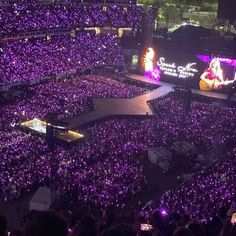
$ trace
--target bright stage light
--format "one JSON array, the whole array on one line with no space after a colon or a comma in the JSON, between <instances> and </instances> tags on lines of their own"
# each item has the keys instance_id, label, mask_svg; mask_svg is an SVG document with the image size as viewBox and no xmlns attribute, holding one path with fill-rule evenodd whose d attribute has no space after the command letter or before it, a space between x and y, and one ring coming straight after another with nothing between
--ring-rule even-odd
<instances>
[{"instance_id":1,"label":"bright stage light","mask_svg":"<svg viewBox=\"0 0 236 236\"><path fill-rule=\"evenodd\" d=\"M34 119L26 121L21 123L21 126L26 128L32 131L34 131L42 134L46 134L47 130L46 126L54 126L52 127L57 129L57 130L54 135L56 135L53 137L59 138L57 139L63 140L69 143L72 142L83 139L85 137L84 134L77 132L79 131L70 130L63 126L57 125L53 125L45 121L41 120L37 118L34 118Z\"/></svg>"},{"instance_id":2,"label":"bright stage light","mask_svg":"<svg viewBox=\"0 0 236 236\"><path fill-rule=\"evenodd\" d=\"M160 79L160 71L158 67L156 66L155 61L157 57L155 50L151 47L148 47L143 57L142 63L145 71L145 76L150 78L153 79Z\"/></svg>"},{"instance_id":3,"label":"bright stage light","mask_svg":"<svg viewBox=\"0 0 236 236\"><path fill-rule=\"evenodd\" d=\"M153 70L154 62L155 52L153 48L149 47L146 51L145 55L144 56L143 65L144 63L145 72L152 72Z\"/></svg>"}]
</instances>

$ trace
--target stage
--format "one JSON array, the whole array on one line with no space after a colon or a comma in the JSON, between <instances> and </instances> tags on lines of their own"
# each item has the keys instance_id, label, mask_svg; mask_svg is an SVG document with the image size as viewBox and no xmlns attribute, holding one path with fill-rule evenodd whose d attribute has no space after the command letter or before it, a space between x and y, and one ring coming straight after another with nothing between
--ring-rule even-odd
<instances>
[{"instance_id":1,"label":"stage","mask_svg":"<svg viewBox=\"0 0 236 236\"><path fill-rule=\"evenodd\" d=\"M79 131L71 130L67 129L67 127L58 126L49 124L48 122L35 118L34 119L23 122L20 125L21 128L28 130L32 132L39 133L37 134L47 135L47 127L51 126L54 131L53 132L53 137L59 140L64 141L68 143L72 143L73 142L78 141L84 138L84 136L83 134L78 132Z\"/></svg>"},{"instance_id":2,"label":"stage","mask_svg":"<svg viewBox=\"0 0 236 236\"><path fill-rule=\"evenodd\" d=\"M147 77L135 74L128 74L127 76L132 79L145 82L159 85L164 86L168 86L166 87L172 86L172 89L175 85L165 82L159 80L148 78ZM198 89L191 89L191 91L195 94L208 97L225 100L227 99L227 96L228 95L217 92L207 91L202 91ZM236 98L234 95L231 100L235 102L236 102Z\"/></svg>"},{"instance_id":3,"label":"stage","mask_svg":"<svg viewBox=\"0 0 236 236\"><path fill-rule=\"evenodd\" d=\"M147 78L147 77L135 74L128 74L127 77L131 79L148 83L154 84L161 86L146 94L141 95L133 98L124 99L124 98L120 99L116 98L94 98L94 110L71 118L69 118L65 121L70 129L75 129L89 123L94 122L100 119L111 116L153 116L154 114L151 107L148 103L148 101L161 97L169 93L174 90L175 86L174 84L168 83L153 79ZM196 89L192 89L192 93L199 95L213 98L225 100L227 99L227 95L215 92L211 92L201 91ZM235 96L230 100L236 101Z\"/></svg>"}]
</instances>

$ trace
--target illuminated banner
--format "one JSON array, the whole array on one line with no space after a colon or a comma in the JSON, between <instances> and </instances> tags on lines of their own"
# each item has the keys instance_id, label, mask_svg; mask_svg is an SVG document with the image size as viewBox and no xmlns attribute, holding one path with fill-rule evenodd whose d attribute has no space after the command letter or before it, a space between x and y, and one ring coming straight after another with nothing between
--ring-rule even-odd
<instances>
[{"instance_id":1,"label":"illuminated banner","mask_svg":"<svg viewBox=\"0 0 236 236\"><path fill-rule=\"evenodd\" d=\"M236 58L229 58L222 55L212 55L196 54L184 52L180 50L166 47L158 47L160 48L153 47L149 47L145 52L142 58L143 66L144 71L145 69L145 76L152 79L165 81L170 83L182 85L197 89L206 90L221 90L225 88L229 89L234 82L236 84ZM204 86L200 86L203 82L207 83L209 79L209 83ZM213 88L210 84L214 82L214 79L218 79L215 82ZM213 61L217 61L218 66L214 66ZM221 75L218 74L221 72Z\"/></svg>"},{"instance_id":2,"label":"illuminated banner","mask_svg":"<svg viewBox=\"0 0 236 236\"><path fill-rule=\"evenodd\" d=\"M160 57L158 61L157 60L157 65L161 72L162 74L172 76L178 78L186 79L190 77L194 77L197 72L198 74L198 70L194 67L196 67L196 63L194 62L188 62L187 64L183 65L178 65L174 62L171 63L167 61L165 57Z\"/></svg>"}]
</instances>

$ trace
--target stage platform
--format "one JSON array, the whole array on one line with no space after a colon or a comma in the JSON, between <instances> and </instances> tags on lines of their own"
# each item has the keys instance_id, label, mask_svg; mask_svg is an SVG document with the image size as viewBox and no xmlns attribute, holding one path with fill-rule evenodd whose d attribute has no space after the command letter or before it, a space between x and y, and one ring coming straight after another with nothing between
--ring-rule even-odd
<instances>
[{"instance_id":1,"label":"stage platform","mask_svg":"<svg viewBox=\"0 0 236 236\"><path fill-rule=\"evenodd\" d=\"M80 116L70 118L66 120L70 129L75 129L81 127L81 126L109 116L130 116L134 115L141 116L154 116L153 112L151 108L148 104L148 101L152 100L156 98L161 97L169 93L174 90L175 85L168 83L148 78L147 77L135 74L129 74L126 76L134 80L142 81L148 83L160 85L160 87L151 91L151 92L133 98L123 99L125 98L120 99L114 98L94 98L94 110L80 115ZM227 95L219 93L213 92L209 92L193 89L192 92L199 95L225 100L227 97ZM236 101L235 97L231 99Z\"/></svg>"},{"instance_id":2,"label":"stage platform","mask_svg":"<svg viewBox=\"0 0 236 236\"><path fill-rule=\"evenodd\" d=\"M128 74L127 77L132 78L132 79L145 82L159 85L164 86L170 86L174 87L175 85L165 82L153 79L147 78L144 76L139 75L135 74ZM227 95L222 93L215 92L209 91L203 91L196 89L191 89L194 94L197 94L203 96L214 98L225 100L227 99ZM230 99L235 102L236 102L236 98L235 96Z\"/></svg>"},{"instance_id":3,"label":"stage platform","mask_svg":"<svg viewBox=\"0 0 236 236\"><path fill-rule=\"evenodd\" d=\"M123 99L113 98L94 98L94 111L88 112L76 117L71 118L66 121L71 129L77 128L83 125L97 120L108 116L112 116L116 115L127 116L135 115L139 116L146 115L153 115L152 109L147 102L155 98L160 97L167 94L173 90L173 86L161 86L158 88L153 90L149 93L132 98Z\"/></svg>"},{"instance_id":4,"label":"stage platform","mask_svg":"<svg viewBox=\"0 0 236 236\"><path fill-rule=\"evenodd\" d=\"M71 143L77 141L78 141L84 138L84 136L83 134L78 132L79 131L70 130L66 127L52 125L48 123L45 121L35 118L34 119L23 122L20 125L20 127L39 134L47 135L47 127L50 126L54 130L53 135L53 137L57 138L59 140L66 141L64 142Z\"/></svg>"}]
</instances>

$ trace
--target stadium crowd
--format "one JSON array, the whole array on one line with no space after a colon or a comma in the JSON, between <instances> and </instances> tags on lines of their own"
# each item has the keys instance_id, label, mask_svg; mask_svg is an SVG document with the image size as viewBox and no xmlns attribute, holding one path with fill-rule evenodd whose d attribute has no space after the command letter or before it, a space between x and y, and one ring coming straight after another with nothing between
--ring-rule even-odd
<instances>
[{"instance_id":1,"label":"stadium crowd","mask_svg":"<svg viewBox=\"0 0 236 236\"><path fill-rule=\"evenodd\" d=\"M192 182L183 185L177 189L172 191L168 191L164 193L161 199L161 207L166 209L170 209L170 211L184 213L190 215L194 218L200 220L209 220L212 216L218 212L220 208L225 206L235 200L236 193L234 184L236 181L234 173L235 173L236 166L235 159L236 149L234 149L226 155L229 157L225 160L219 162L213 166L205 170L201 173L195 176Z\"/></svg>"},{"instance_id":2,"label":"stadium crowd","mask_svg":"<svg viewBox=\"0 0 236 236\"><path fill-rule=\"evenodd\" d=\"M2 159L1 178L1 187L3 195L11 198L21 195L21 189L26 189L35 183L41 182L44 178L40 177L50 175L50 154L47 158L47 146L40 137L35 137L30 134L26 134L14 129L9 126L23 121L35 118L43 118L49 113L55 113L61 118L70 117L74 115L78 115L90 109L90 104L89 99L92 97L102 97L129 98L144 93L146 89L132 85L122 83L102 76L92 75L83 75L85 76L56 80L52 80L47 83L40 84L33 87L28 91L29 97L6 105L1 106L1 146ZM75 157L77 149L68 154L64 153L62 148L56 151L60 156L64 154L67 158ZM88 154L83 156L82 161L87 158ZM26 177L32 172L32 178ZM91 151L96 147L91 145ZM43 169L42 166L49 167ZM41 175L41 171L46 173Z\"/></svg>"},{"instance_id":3,"label":"stadium crowd","mask_svg":"<svg viewBox=\"0 0 236 236\"><path fill-rule=\"evenodd\" d=\"M28 97L17 102L1 107L1 111L3 115L0 119L3 119L1 124L9 125L9 121L15 124L17 120L26 120L36 118L44 118L49 113L56 113L60 119L77 115L90 110L90 99L95 97L106 98L130 98L147 92L146 88L136 86L114 80L107 77L92 74L79 76L75 75L68 78L61 78L48 81L44 83L32 86L27 91Z\"/></svg>"},{"instance_id":4,"label":"stadium crowd","mask_svg":"<svg viewBox=\"0 0 236 236\"><path fill-rule=\"evenodd\" d=\"M165 115L158 119L152 118L114 118L90 125L82 130L90 137L87 141L67 149L57 145L52 154L41 138L15 130L12 134L8 127L1 135L2 142L2 154L11 154L6 156L2 155L1 176L1 192L6 199L13 198L20 195L21 190L26 190L35 183L44 182L45 178L50 178L51 168L51 161L54 156L58 160L57 167L56 182L60 183L59 187L62 193L75 193L81 202L91 202L97 205L107 206L111 205L124 206L124 199L139 192L145 184L142 168L136 156L151 146L158 145L170 144L175 140L190 140L200 149L218 145L226 147L234 145L235 135L235 109L227 107L216 107L210 104L194 101L193 100L190 113L184 115L184 110L181 99L172 94L157 101L157 104L165 109ZM188 186L184 186L175 191L167 191L162 198L161 205L167 209L181 212L185 209L194 213L193 216L198 219L208 218L220 208L223 202L232 202L235 196L233 189L235 185L234 171L234 165L226 163L213 166L211 170L205 170ZM8 115L11 110L14 117L13 105L9 111L1 113L7 115L1 124L8 123L12 116ZM33 110L40 110L40 106L32 103L29 107ZM12 147L9 143L16 146L13 150ZM39 146L42 148L26 148ZM4 109L9 109L7 104ZM200 190L203 195L198 195ZM188 196L192 201L187 201ZM95 83L91 83L92 88ZM213 209L211 203L215 205ZM207 198L209 202L205 203ZM224 191L224 199L222 195Z\"/></svg>"},{"instance_id":5,"label":"stadium crowd","mask_svg":"<svg viewBox=\"0 0 236 236\"><path fill-rule=\"evenodd\" d=\"M68 30L78 28L99 27L108 26L117 28L121 27L140 28L144 11L143 7L134 5L123 6L112 4L103 6L102 4L82 4L76 1L64 2L59 3L55 2L51 3L47 2L46 3L34 1L27 4L23 3L19 3L3 5L0 5L0 36L7 36L16 35L20 33L33 32L38 32L52 29L57 30Z\"/></svg>"},{"instance_id":6,"label":"stadium crowd","mask_svg":"<svg viewBox=\"0 0 236 236\"><path fill-rule=\"evenodd\" d=\"M235 142L236 134L236 109L232 107L215 106L207 102L193 100L189 105L189 111L183 104L184 98L174 92L151 103L159 111L158 118L152 117L110 118L88 125L81 130L88 137L85 141L69 147L55 144L54 149L50 148L44 137L20 130L16 127L21 121L36 118L44 118L50 113L54 113L60 119L65 119L90 110L90 97L117 98L129 98L145 93L147 89L96 75L79 76L75 75L85 69L103 65L122 65L124 62L118 38L109 34L96 35L94 31L87 32L83 30L79 32L71 31L71 35L47 36L37 38L27 37L23 40L1 41L0 48L0 86L36 81L46 77L52 77L49 81L29 87L26 96L1 104L0 111L0 195L6 202L19 197L36 186L45 185L55 187L64 198L65 202L73 199L84 205L94 206L94 211L112 207L122 210L127 207L127 202L144 189L148 185L139 156L150 147L171 145L175 141L188 141L197 147L199 151L219 147L223 149L225 154L221 161L194 175L191 181L182 184L175 189L165 191L159 199L141 209L136 217L130 217L110 215L111 219L105 217L100 225L92 215L80 218L77 225L67 222L56 212L31 212L24 230L13 232L9 235L43 236L88 235L158 235L231 236L235 235L235 225L231 224L230 218L236 210L235 182L236 152ZM144 11L142 7L134 5L123 6L117 5L84 4L71 0L62 1L40 2L33 1L12 3L5 1L0 2L0 37L16 36L20 33L27 35L33 32L61 31L108 26L117 28L126 26L137 30L141 27ZM0 215L0 236L7 234L7 220ZM155 16L155 10L151 9L147 14L147 22L151 25ZM141 230L141 223L149 222L152 226L145 225L146 230ZM131 227L123 222L130 223Z\"/></svg>"},{"instance_id":7,"label":"stadium crowd","mask_svg":"<svg viewBox=\"0 0 236 236\"><path fill-rule=\"evenodd\" d=\"M0 60L0 85L8 85L23 82L32 81L46 77L59 76L63 74L74 73L77 71L97 66L106 65L122 65L124 62L118 38L113 35L107 34L100 36L96 35L95 32L86 32L86 31L77 34L74 38L69 35L47 37L41 38L28 39L3 43L1 47Z\"/></svg>"}]
</instances>

